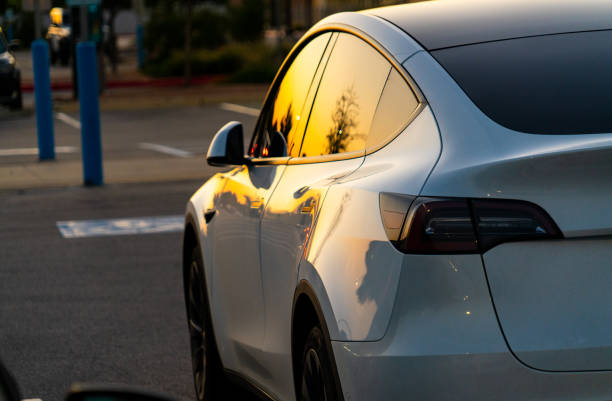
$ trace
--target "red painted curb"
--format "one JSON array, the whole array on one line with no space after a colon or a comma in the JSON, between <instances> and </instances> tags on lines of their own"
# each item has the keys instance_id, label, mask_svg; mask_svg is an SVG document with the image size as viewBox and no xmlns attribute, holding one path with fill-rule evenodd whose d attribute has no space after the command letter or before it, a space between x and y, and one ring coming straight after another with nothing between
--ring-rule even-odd
<instances>
[{"instance_id":1,"label":"red painted curb","mask_svg":"<svg viewBox=\"0 0 612 401\"><path fill-rule=\"evenodd\" d=\"M150 79L134 80L124 80L106 81L106 88L123 88L146 87L163 87L182 86L184 82L184 77L171 77L167 78ZM199 85L208 83L221 81L226 75L206 75L202 76L192 77L191 82L192 85ZM72 90L72 81L61 81L59 82L51 82L51 90ZM33 82L22 82L21 86L22 92L31 92L34 90L34 86Z\"/></svg>"}]
</instances>

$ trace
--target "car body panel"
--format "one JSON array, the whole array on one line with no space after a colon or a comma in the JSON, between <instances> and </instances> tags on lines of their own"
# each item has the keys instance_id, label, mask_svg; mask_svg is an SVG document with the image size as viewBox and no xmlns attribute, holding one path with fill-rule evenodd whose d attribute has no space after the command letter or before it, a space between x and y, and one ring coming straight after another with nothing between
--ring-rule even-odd
<instances>
[{"instance_id":1,"label":"car body panel","mask_svg":"<svg viewBox=\"0 0 612 401\"><path fill-rule=\"evenodd\" d=\"M366 13L379 16L395 24L413 37L428 50L458 46L468 44L539 35L547 35L564 32L592 31L612 28L612 22L608 17L612 11L612 6L609 2L597 0L566 1L548 0L497 0L493 1L479 0L470 1L436 1L418 2L409 6L393 6L367 10Z\"/></svg>"},{"instance_id":2,"label":"car body panel","mask_svg":"<svg viewBox=\"0 0 612 401\"><path fill-rule=\"evenodd\" d=\"M332 306L332 311L323 311L328 322L333 318L338 329L337 335L330 329L331 340L352 341L376 341L384 335L390 318L401 266L402 255L390 243L383 228L379 208L379 190L408 194L418 194L439 155L440 141L437 127L431 111L426 107L404 131L387 146L374 153L366 156L364 164L354 173L343 178L329 190L324 203L306 255L305 261L316 270Z\"/></svg>"},{"instance_id":3,"label":"car body panel","mask_svg":"<svg viewBox=\"0 0 612 401\"><path fill-rule=\"evenodd\" d=\"M329 188L337 181L356 170L363 163L363 156L357 158L325 163L288 165L281 181L267 204L262 223L261 240L262 276L264 294L265 316L264 364L269 367L270 376L261 384L282 399L287 399L294 393L291 351L291 329L293 301L298 280L298 268L308 242L313 225Z\"/></svg>"},{"instance_id":4,"label":"car body panel","mask_svg":"<svg viewBox=\"0 0 612 401\"><path fill-rule=\"evenodd\" d=\"M215 331L220 354L226 368L238 370L260 381L270 373L258 362L259 354L263 348L265 313L260 261L260 246L259 241L261 217L266 203L285 168L283 165L252 165L238 167L225 174L225 183L222 190L216 194L213 206L217 213L213 220L214 225L209 228L214 236L215 250L212 259L212 307L215 318Z\"/></svg>"},{"instance_id":5,"label":"car body panel","mask_svg":"<svg viewBox=\"0 0 612 401\"><path fill-rule=\"evenodd\" d=\"M509 352L468 354L405 356L392 352L384 342L332 342L341 381L344 387L351 390L345 392L345 400L357 401L419 399L435 401L463 401L467 400L480 401L512 401L516 400L539 401L549 400L566 401L582 400L587 401L608 401L612 392L612 375L608 372L549 373L531 369L522 364Z\"/></svg>"},{"instance_id":6,"label":"car body panel","mask_svg":"<svg viewBox=\"0 0 612 401\"><path fill-rule=\"evenodd\" d=\"M612 369L612 340L609 323L612 319L612 239L606 237L556 241L524 242L503 244L492 249L483 256L491 286L491 291L504 333L511 348L518 358L531 367L551 371L579 371Z\"/></svg>"},{"instance_id":7,"label":"car body panel","mask_svg":"<svg viewBox=\"0 0 612 401\"><path fill-rule=\"evenodd\" d=\"M376 342L356 342L336 341L332 343L341 380L347 390L344 397L353 401L364 401L376 399L479 400L607 400L612 390L612 372L574 373L554 373L542 372L525 366L510 353L504 340L491 302L480 255L405 255L402 261L401 276L391 323L384 338Z\"/></svg>"}]
</instances>

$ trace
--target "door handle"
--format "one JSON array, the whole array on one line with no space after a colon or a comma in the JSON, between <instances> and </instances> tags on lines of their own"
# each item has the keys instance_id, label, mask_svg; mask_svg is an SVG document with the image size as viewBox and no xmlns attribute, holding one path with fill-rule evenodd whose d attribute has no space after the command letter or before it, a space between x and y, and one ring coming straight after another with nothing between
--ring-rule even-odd
<instances>
[{"instance_id":1,"label":"door handle","mask_svg":"<svg viewBox=\"0 0 612 401\"><path fill-rule=\"evenodd\" d=\"M207 224L209 223L216 214L216 209L207 209L204 213L204 217Z\"/></svg>"}]
</instances>

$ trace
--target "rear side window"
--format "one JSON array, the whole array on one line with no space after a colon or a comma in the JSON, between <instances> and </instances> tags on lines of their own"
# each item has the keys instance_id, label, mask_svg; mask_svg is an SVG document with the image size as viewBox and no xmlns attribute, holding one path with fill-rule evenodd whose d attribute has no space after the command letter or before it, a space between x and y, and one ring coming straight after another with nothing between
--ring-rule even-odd
<instances>
[{"instance_id":1,"label":"rear side window","mask_svg":"<svg viewBox=\"0 0 612 401\"><path fill-rule=\"evenodd\" d=\"M369 134L366 141L366 148L372 148L384 144L390 140L406 127L417 108L419 103L416 96L408 84L404 79L396 70L392 68L389 75L381 97L379 101Z\"/></svg>"},{"instance_id":2,"label":"rear side window","mask_svg":"<svg viewBox=\"0 0 612 401\"><path fill-rule=\"evenodd\" d=\"M317 156L364 150L367 138L380 96L390 71L391 66L385 58L367 43L352 35L341 32L332 51L317 92L300 153L301 157Z\"/></svg>"},{"instance_id":3,"label":"rear side window","mask_svg":"<svg viewBox=\"0 0 612 401\"><path fill-rule=\"evenodd\" d=\"M521 132L545 134L567 134L612 133L612 31L607 30L513 39L444 49L431 52L434 58L444 67L471 99L489 118L506 127Z\"/></svg>"}]
</instances>

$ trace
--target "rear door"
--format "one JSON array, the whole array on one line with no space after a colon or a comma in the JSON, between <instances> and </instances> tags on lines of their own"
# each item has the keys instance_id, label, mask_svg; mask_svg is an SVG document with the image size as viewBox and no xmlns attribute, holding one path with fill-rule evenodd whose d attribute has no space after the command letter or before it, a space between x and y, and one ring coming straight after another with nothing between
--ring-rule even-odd
<instances>
[{"instance_id":1,"label":"rear door","mask_svg":"<svg viewBox=\"0 0 612 401\"><path fill-rule=\"evenodd\" d=\"M392 67L385 58L366 42L348 33L339 33L326 66L312 106L301 148L294 150L282 178L266 206L262 223L262 278L266 319L264 347L266 362L269 372L265 385L281 399L292 399L294 390L291 360L291 312L299 265L317 218L317 214L328 190L338 180L355 171L363 163L368 137L378 102Z\"/></svg>"}]
</instances>

